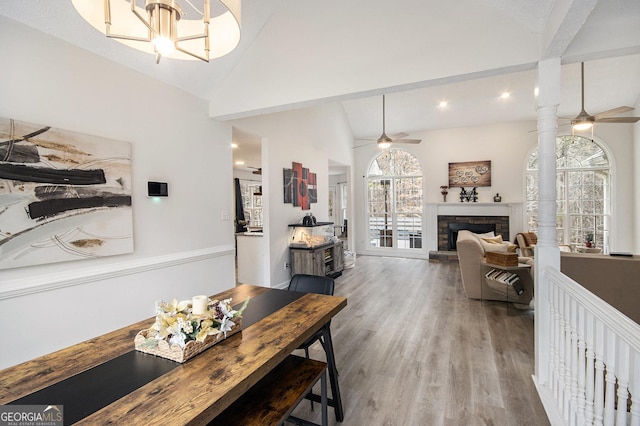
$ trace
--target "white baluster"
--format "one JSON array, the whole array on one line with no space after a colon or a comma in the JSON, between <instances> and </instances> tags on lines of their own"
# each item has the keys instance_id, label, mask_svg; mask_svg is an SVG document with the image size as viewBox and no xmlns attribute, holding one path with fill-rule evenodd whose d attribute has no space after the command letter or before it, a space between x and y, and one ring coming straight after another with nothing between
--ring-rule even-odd
<instances>
[{"instance_id":1,"label":"white baluster","mask_svg":"<svg viewBox=\"0 0 640 426\"><path fill-rule=\"evenodd\" d=\"M578 363L577 392L577 422L580 426L585 424L585 381L586 355L585 351L586 347L585 336L584 332L585 326L585 311L583 306L578 306L578 325L577 329Z\"/></svg>"},{"instance_id":2,"label":"white baluster","mask_svg":"<svg viewBox=\"0 0 640 426\"><path fill-rule=\"evenodd\" d=\"M565 325L565 317L566 313L564 305L564 301L565 295L564 291L559 291L558 308L560 315L558 327L558 392L557 401L560 412L564 414L565 400L565 383L566 371L565 348L566 350L565 342L566 338Z\"/></svg>"},{"instance_id":3,"label":"white baluster","mask_svg":"<svg viewBox=\"0 0 640 426\"><path fill-rule=\"evenodd\" d=\"M607 328L606 335L606 339L605 362L606 366L605 383L606 381L605 399L604 426L614 426L615 414L615 390L616 378L615 374L616 370L616 337L614 332Z\"/></svg>"},{"instance_id":4,"label":"white baluster","mask_svg":"<svg viewBox=\"0 0 640 426\"><path fill-rule=\"evenodd\" d=\"M560 345L561 321L561 314L559 308L559 286L553 285L550 294L551 300L552 324L552 335L550 339L552 352L550 365L552 382L551 380L554 400L559 403L560 399L559 395L560 379L560 354L559 349Z\"/></svg>"},{"instance_id":5,"label":"white baluster","mask_svg":"<svg viewBox=\"0 0 640 426\"><path fill-rule=\"evenodd\" d=\"M594 401L595 379L595 373L594 330L594 320L593 316L590 312L586 312L586 328L585 332L586 340L586 368L586 380L585 387L586 393L585 397L586 401L585 410L585 424L589 425L593 423L594 419Z\"/></svg>"},{"instance_id":6,"label":"white baluster","mask_svg":"<svg viewBox=\"0 0 640 426\"><path fill-rule=\"evenodd\" d=\"M554 289L551 285L548 294L548 306L550 318L550 325L549 334L547 337L549 344L549 352L548 356L549 358L547 375L548 379L548 386L551 392L553 392L555 379L554 374L554 354L555 350L554 345L555 321L555 314L554 293Z\"/></svg>"},{"instance_id":7,"label":"white baluster","mask_svg":"<svg viewBox=\"0 0 640 426\"><path fill-rule=\"evenodd\" d=\"M570 354L570 390L571 394L570 399L570 425L576 425L576 416L578 404L578 367L579 363L578 342L577 326L578 318L578 314L577 303L575 299L571 298L570 303Z\"/></svg>"},{"instance_id":8,"label":"white baluster","mask_svg":"<svg viewBox=\"0 0 640 426\"><path fill-rule=\"evenodd\" d=\"M564 358L565 365L564 378L564 394L563 407L564 417L567 422L570 422L571 416L570 417L571 403L571 373L572 369L571 330L571 300L567 292L564 295L564 318L565 322L564 327L565 336L564 341L565 345Z\"/></svg>"},{"instance_id":9,"label":"white baluster","mask_svg":"<svg viewBox=\"0 0 640 426\"><path fill-rule=\"evenodd\" d=\"M636 350L633 357L634 361L633 366L633 381L631 387L632 400L631 413L631 426L640 426L640 353Z\"/></svg>"},{"instance_id":10,"label":"white baluster","mask_svg":"<svg viewBox=\"0 0 640 426\"><path fill-rule=\"evenodd\" d=\"M627 406L628 396L629 374L629 368L630 356L629 347L626 342L619 338L618 343L618 350L619 352L617 374L618 381L617 402L617 408L616 425L627 425Z\"/></svg>"},{"instance_id":11,"label":"white baluster","mask_svg":"<svg viewBox=\"0 0 640 426\"><path fill-rule=\"evenodd\" d=\"M604 331L604 324L598 319L596 323L595 354L595 375L594 418L594 425L599 426L603 426L604 414L604 370L605 366L604 361L605 344Z\"/></svg>"}]
</instances>

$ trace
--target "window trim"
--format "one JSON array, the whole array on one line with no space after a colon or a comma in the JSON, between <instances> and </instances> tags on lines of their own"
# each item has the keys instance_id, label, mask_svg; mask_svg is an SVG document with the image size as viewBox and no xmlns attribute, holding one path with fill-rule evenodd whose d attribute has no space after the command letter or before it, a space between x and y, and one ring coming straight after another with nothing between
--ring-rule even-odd
<instances>
[{"instance_id":1,"label":"window trim","mask_svg":"<svg viewBox=\"0 0 640 426\"><path fill-rule=\"evenodd\" d=\"M383 174L377 175L370 175L370 170L377 158L386 152L386 151L375 153L367 164L363 178L364 185L363 187L364 203L364 229L366 237L364 242L365 246L365 250L372 254L382 254L390 256L395 256L412 257L411 254L419 255L424 253L426 249L426 226L424 193L425 179L424 170L419 158L415 154L408 150L400 148L391 148L387 151L398 151L411 156L416 163L419 169L421 174L417 175L402 174L388 175ZM388 179L393 181L392 186L394 189L389 202L395 208L396 199L395 184L398 179L407 179L411 178L421 178L421 189L420 230L422 234L422 241L421 248L406 248L398 246L398 232L392 232L392 247L383 247L371 245L369 221L370 217L369 212L369 182L372 180ZM391 230L397 230L397 213L393 212L391 219Z\"/></svg>"}]
</instances>

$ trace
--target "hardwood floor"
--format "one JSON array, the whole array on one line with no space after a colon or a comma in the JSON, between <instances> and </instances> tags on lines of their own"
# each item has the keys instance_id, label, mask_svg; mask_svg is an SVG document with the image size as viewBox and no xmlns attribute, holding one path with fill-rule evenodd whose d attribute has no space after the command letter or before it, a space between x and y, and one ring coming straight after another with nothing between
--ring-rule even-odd
<instances>
[{"instance_id":1,"label":"hardwood floor","mask_svg":"<svg viewBox=\"0 0 640 426\"><path fill-rule=\"evenodd\" d=\"M434 264L425 260L364 256L356 258L356 267L348 270L336 280L336 295L348 297L348 306L334 318L331 325L345 416L343 425L549 425L531 378L534 370L533 351L533 314L508 315L506 303L471 300L464 295L458 264ZM320 423L319 406L312 413L309 401L304 400L294 411L294 415ZM317 343L310 354L313 358L324 359L324 353ZM333 410L329 407L329 425L337 425Z\"/></svg>"}]
</instances>

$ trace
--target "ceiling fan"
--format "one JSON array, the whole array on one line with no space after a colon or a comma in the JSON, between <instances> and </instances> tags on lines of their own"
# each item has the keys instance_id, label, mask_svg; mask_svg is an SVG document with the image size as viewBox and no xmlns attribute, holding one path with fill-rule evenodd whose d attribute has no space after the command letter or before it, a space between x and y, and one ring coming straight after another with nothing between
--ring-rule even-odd
<instances>
[{"instance_id":1,"label":"ceiling fan","mask_svg":"<svg viewBox=\"0 0 640 426\"><path fill-rule=\"evenodd\" d=\"M382 149L386 149L390 147L392 143L418 144L422 141L419 139L406 139L407 133L402 132L389 136L386 135L385 118L385 94L382 97L383 104L382 105L382 133L380 137L376 140L378 147Z\"/></svg>"},{"instance_id":2,"label":"ceiling fan","mask_svg":"<svg viewBox=\"0 0 640 426\"><path fill-rule=\"evenodd\" d=\"M619 114L633 110L633 108L626 106L622 106L596 114L592 116L585 111L584 104L584 61L581 64L581 111L576 117L571 120L571 124L573 129L578 131L587 130L593 127L593 123L634 123L640 120L640 117L611 117L609 116Z\"/></svg>"}]
</instances>

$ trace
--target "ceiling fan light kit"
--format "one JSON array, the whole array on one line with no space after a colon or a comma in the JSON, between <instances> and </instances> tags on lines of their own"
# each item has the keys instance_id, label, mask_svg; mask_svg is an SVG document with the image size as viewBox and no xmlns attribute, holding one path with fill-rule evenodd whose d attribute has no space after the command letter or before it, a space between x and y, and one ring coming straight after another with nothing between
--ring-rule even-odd
<instances>
[{"instance_id":1,"label":"ceiling fan light kit","mask_svg":"<svg viewBox=\"0 0 640 426\"><path fill-rule=\"evenodd\" d=\"M197 59L207 62L211 59L226 55L236 48L240 39L241 0L218 0L226 11L212 18L210 0L184 0L189 6L194 15L200 15L201 19L186 19L187 13L183 11L177 0L144 0L144 8L137 5L135 0L116 1L104 0L102 9L99 1L72 0L73 5L83 19L107 36L135 49L155 54L157 64L163 56L178 59Z\"/></svg>"},{"instance_id":2,"label":"ceiling fan light kit","mask_svg":"<svg viewBox=\"0 0 640 426\"><path fill-rule=\"evenodd\" d=\"M390 148L392 140L385 134L383 132L383 135L377 140L377 144L380 149L386 149Z\"/></svg>"},{"instance_id":3,"label":"ceiling fan light kit","mask_svg":"<svg viewBox=\"0 0 640 426\"><path fill-rule=\"evenodd\" d=\"M608 117L608 116L633 110L633 108L625 106L618 107L607 111L602 112L593 116L586 112L584 106L584 62L581 63L581 112L571 121L572 131L585 131L591 129L593 137L593 127L595 122L622 123L633 123L639 121L640 117Z\"/></svg>"},{"instance_id":4,"label":"ceiling fan light kit","mask_svg":"<svg viewBox=\"0 0 640 426\"><path fill-rule=\"evenodd\" d=\"M587 130L593 127L593 124L595 120L594 116L590 116L583 111L580 115L571 121L572 128L577 131L582 131Z\"/></svg>"}]
</instances>

